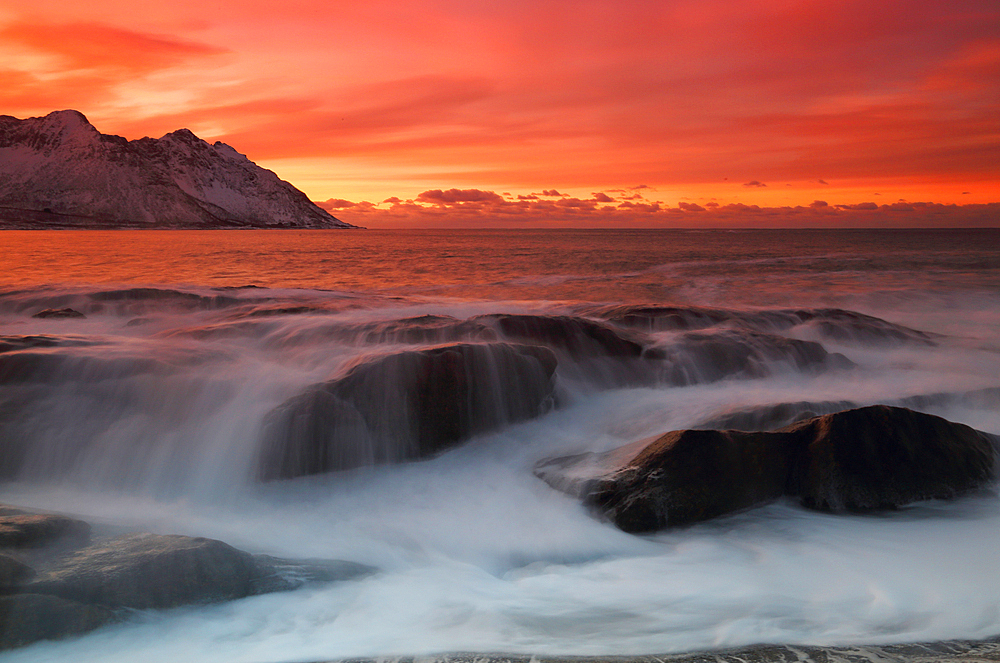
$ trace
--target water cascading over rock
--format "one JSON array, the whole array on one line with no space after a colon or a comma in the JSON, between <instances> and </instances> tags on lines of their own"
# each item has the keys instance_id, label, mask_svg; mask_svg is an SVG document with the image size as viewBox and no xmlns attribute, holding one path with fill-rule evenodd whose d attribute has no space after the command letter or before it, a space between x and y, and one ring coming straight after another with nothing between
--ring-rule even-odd
<instances>
[{"instance_id":1,"label":"water cascading over rock","mask_svg":"<svg viewBox=\"0 0 1000 663\"><path fill-rule=\"evenodd\" d=\"M382 355L358 363L339 378L312 387L276 408L266 418L257 472L259 479L270 480L428 457L478 433L540 415L552 406L556 360L551 351L543 347L502 343L477 344L459 343Z\"/></svg>"},{"instance_id":2,"label":"water cascading over rock","mask_svg":"<svg viewBox=\"0 0 1000 663\"><path fill-rule=\"evenodd\" d=\"M878 405L820 416L770 432L745 432L730 430L677 430L604 453L590 453L546 460L536 465L535 474L555 488L578 497L623 530L636 533L686 525L757 506L786 495L797 499L805 507L828 512L856 512L897 508L920 500L953 498L981 487L995 477L997 442L994 437L958 423L908 409Z\"/></svg>"}]
</instances>

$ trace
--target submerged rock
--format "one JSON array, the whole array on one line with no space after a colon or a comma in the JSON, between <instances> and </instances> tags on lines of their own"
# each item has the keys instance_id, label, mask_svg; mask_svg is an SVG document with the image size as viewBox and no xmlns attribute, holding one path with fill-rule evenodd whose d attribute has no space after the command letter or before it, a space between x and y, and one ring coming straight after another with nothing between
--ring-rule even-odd
<instances>
[{"instance_id":1,"label":"submerged rock","mask_svg":"<svg viewBox=\"0 0 1000 663\"><path fill-rule=\"evenodd\" d=\"M990 435L941 418L901 408L878 405L820 416L771 432L758 432L679 430L602 454L589 454L546 460L536 465L535 474L556 488L579 497L626 532L645 532L692 523L752 507L785 495L797 498L807 508L838 512L896 508L921 500L951 498L981 487L994 478L996 451Z\"/></svg>"},{"instance_id":2,"label":"submerged rock","mask_svg":"<svg viewBox=\"0 0 1000 663\"><path fill-rule=\"evenodd\" d=\"M373 567L349 561L317 559L286 559L265 555L253 555L256 568L252 583L252 594L259 594L293 590L308 584L334 582L351 580L370 575L378 571Z\"/></svg>"},{"instance_id":3,"label":"submerged rock","mask_svg":"<svg viewBox=\"0 0 1000 663\"><path fill-rule=\"evenodd\" d=\"M26 548L0 540L0 573L0 649L25 645L39 640L61 638L81 634L108 623L125 619L135 610L159 609L232 600L263 593L293 590L310 583L344 581L375 573L374 567L341 560L290 560L264 555L252 555L216 540L175 535L135 533L103 539L88 545L86 541L47 538L47 544ZM28 516L47 523L70 521L91 528L87 523L50 514L29 514L0 505L0 520Z\"/></svg>"},{"instance_id":4,"label":"submerged rock","mask_svg":"<svg viewBox=\"0 0 1000 663\"><path fill-rule=\"evenodd\" d=\"M173 607L186 604L224 601L244 597L253 593L252 583L257 567L251 555L217 540L171 535L132 534L114 538L76 551L25 587L26 592L58 596L64 599L114 608L148 609Z\"/></svg>"},{"instance_id":5,"label":"submerged rock","mask_svg":"<svg viewBox=\"0 0 1000 663\"><path fill-rule=\"evenodd\" d=\"M494 326L503 337L511 340L533 343L564 351L574 358L588 358L596 356L627 357L641 357L645 349L641 343L625 337L617 331L601 323L578 317L541 315L489 314L473 317L471 321Z\"/></svg>"},{"instance_id":6,"label":"submerged rock","mask_svg":"<svg viewBox=\"0 0 1000 663\"><path fill-rule=\"evenodd\" d=\"M602 307L592 312L619 326L648 331L693 331L719 326L746 329L765 333L782 332L795 329L818 336L823 339L840 342L884 346L905 344L936 345L934 335L854 311L832 308L807 309L735 310L688 306L629 306Z\"/></svg>"},{"instance_id":7,"label":"submerged rock","mask_svg":"<svg viewBox=\"0 0 1000 663\"><path fill-rule=\"evenodd\" d=\"M798 401L764 405L723 411L698 424L695 429L735 430L752 432L774 430L803 420L858 407L860 404L850 401Z\"/></svg>"},{"instance_id":8,"label":"submerged rock","mask_svg":"<svg viewBox=\"0 0 1000 663\"><path fill-rule=\"evenodd\" d=\"M849 368L855 364L839 353L830 353L819 343L788 338L776 335L737 329L718 330L684 333L668 345L658 349L662 353L667 372L666 379L668 383L682 385L712 382L728 378L759 378L771 375L776 365L783 364L798 371L814 372L832 368Z\"/></svg>"},{"instance_id":9,"label":"submerged rock","mask_svg":"<svg viewBox=\"0 0 1000 663\"><path fill-rule=\"evenodd\" d=\"M264 480L299 476L375 464L411 460L431 456L471 436L540 415L552 406L556 360L550 349L504 343L476 344L458 343L384 355L359 363L338 379L315 386L279 406L267 417L257 475Z\"/></svg>"},{"instance_id":10,"label":"submerged rock","mask_svg":"<svg viewBox=\"0 0 1000 663\"><path fill-rule=\"evenodd\" d=\"M36 318L44 319L51 318L85 318L86 316L82 313L71 308L60 308L58 309L50 308L39 311L31 317Z\"/></svg>"}]
</instances>

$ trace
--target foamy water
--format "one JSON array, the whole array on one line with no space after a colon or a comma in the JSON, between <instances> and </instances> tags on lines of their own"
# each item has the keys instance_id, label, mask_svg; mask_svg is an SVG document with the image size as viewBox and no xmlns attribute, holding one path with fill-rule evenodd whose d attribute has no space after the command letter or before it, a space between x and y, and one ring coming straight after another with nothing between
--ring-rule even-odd
<instances>
[{"instance_id":1,"label":"foamy water","mask_svg":"<svg viewBox=\"0 0 1000 663\"><path fill-rule=\"evenodd\" d=\"M534 463L551 456L606 449L753 406L802 401L899 402L911 396L951 394L929 400L925 410L1000 435L997 402L957 396L1000 384L1000 262L980 234L974 237L845 240L836 234L795 236L783 251L776 235L657 235L545 234L503 242L496 233L460 236L452 245L437 235L373 239L325 233L239 233L225 262L205 264L208 234L123 233L128 260L107 255L88 284L82 265L99 253L52 234L35 234L54 249L82 252L65 263L30 263L0 296L0 336L51 340L0 354L1 441L28 440L25 460L0 483L0 502L77 514L99 525L218 538L253 553L357 561L380 568L373 577L213 605L137 614L132 620L69 641L39 644L0 656L8 661L307 661L359 656L467 651L554 654L667 653L759 643L810 644L879 643L992 636L1000 632L1000 501L994 491L875 515L826 515L785 501L690 528L634 537L592 517L577 501L553 490L532 475ZM366 358L425 346L363 335L373 325L432 314L464 321L490 312L572 316L598 321L598 305L660 303L720 307L741 315L776 309L839 306L932 335L933 344L830 337L817 325L802 324L775 332L778 337L810 341L851 361L804 368L785 356L714 381L667 379L663 370L636 384L625 379L637 367L601 356L559 356L553 410L480 435L429 460L259 483L254 476L264 420L274 407ZM642 342L685 358L678 331L647 331ZM86 319L31 318L41 308L79 309ZM353 243L348 265L320 248L338 241ZM408 252L427 258L419 264L382 262ZM84 238L108 249L106 233ZM284 264L282 275L253 267ZM253 282L263 288L225 289Z\"/></svg>"}]
</instances>

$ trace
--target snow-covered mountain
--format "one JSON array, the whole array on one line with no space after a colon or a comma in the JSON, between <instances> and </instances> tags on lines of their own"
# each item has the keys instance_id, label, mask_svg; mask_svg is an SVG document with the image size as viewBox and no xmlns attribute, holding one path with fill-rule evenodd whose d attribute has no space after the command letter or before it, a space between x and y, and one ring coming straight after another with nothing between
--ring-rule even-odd
<instances>
[{"instance_id":1,"label":"snow-covered mountain","mask_svg":"<svg viewBox=\"0 0 1000 663\"><path fill-rule=\"evenodd\" d=\"M0 227L102 227L215 228L266 227L317 228L353 228L311 202L305 194L222 142L209 144L183 128L156 139L146 138L130 141L118 136L100 134L79 111L63 110L38 118L19 119L0 115Z\"/></svg>"}]
</instances>

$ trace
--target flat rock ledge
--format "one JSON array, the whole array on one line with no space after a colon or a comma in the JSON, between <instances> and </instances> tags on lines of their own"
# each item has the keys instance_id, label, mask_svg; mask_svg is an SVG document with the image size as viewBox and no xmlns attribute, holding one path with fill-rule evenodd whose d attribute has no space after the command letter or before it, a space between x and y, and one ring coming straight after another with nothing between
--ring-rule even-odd
<instances>
[{"instance_id":1,"label":"flat rock ledge","mask_svg":"<svg viewBox=\"0 0 1000 663\"><path fill-rule=\"evenodd\" d=\"M125 620L137 611L221 602L271 592L292 590L309 583L348 580L374 573L374 568L351 562L335 560L291 560L244 552L218 540L196 537L142 533L93 537L88 523L56 514L29 513L0 505L0 650L24 646L40 640L57 639L83 634L107 624Z\"/></svg>"},{"instance_id":2,"label":"flat rock ledge","mask_svg":"<svg viewBox=\"0 0 1000 663\"><path fill-rule=\"evenodd\" d=\"M1000 661L1000 637L978 641L960 640L913 644L851 646L835 647L768 645L758 645L736 649L680 654L620 656L554 656L465 653L419 656L401 656L343 659L322 663L978 663Z\"/></svg>"}]
</instances>

